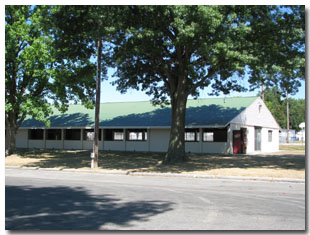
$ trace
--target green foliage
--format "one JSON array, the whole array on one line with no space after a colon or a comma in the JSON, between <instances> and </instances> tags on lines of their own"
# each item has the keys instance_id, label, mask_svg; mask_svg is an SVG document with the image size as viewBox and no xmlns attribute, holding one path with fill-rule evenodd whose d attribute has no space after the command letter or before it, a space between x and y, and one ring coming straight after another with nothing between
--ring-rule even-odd
<instances>
[{"instance_id":1,"label":"green foliage","mask_svg":"<svg viewBox=\"0 0 310 235\"><path fill-rule=\"evenodd\" d=\"M52 70L52 62L50 59L51 50L50 49L51 42L50 38L42 33L42 28L38 21L44 9L34 8L27 6L6 6L6 18L5 31L6 45L5 49L6 71L5 69L6 87L6 117L13 120L22 119L27 115L33 115L42 121L42 116L49 111L43 104L47 102L41 96L49 82L49 77Z\"/></svg>"},{"instance_id":2,"label":"green foliage","mask_svg":"<svg viewBox=\"0 0 310 235\"><path fill-rule=\"evenodd\" d=\"M298 131L300 130L300 126L299 128L300 123L305 122L305 100L303 99L294 99L290 98L289 100L290 108L290 127Z\"/></svg>"},{"instance_id":3,"label":"green foliage","mask_svg":"<svg viewBox=\"0 0 310 235\"><path fill-rule=\"evenodd\" d=\"M181 79L185 79L185 93L196 96L200 93L198 88L210 86L214 88L213 95L221 91L226 94L233 90L243 91L244 90L237 79L232 78L232 74L244 75L245 65L252 57L244 50L245 36L251 30L244 20L239 20L237 16L241 9L233 6L134 6L128 8L124 15L127 20L122 30L123 34L119 33L114 41L115 45L114 64L117 69L116 75L119 79L115 81L120 91L125 93L128 88L140 89L153 96L153 102L163 102L170 98L177 89Z\"/></svg>"},{"instance_id":4,"label":"green foliage","mask_svg":"<svg viewBox=\"0 0 310 235\"><path fill-rule=\"evenodd\" d=\"M287 122L286 113L287 106L286 105L286 99L281 98L281 93L279 89L275 87L273 88L267 88L265 91L265 103L278 123L281 127L286 129ZM290 112L290 128L298 131L300 130L299 125L300 123L305 122L305 100L303 99L297 99L289 98Z\"/></svg>"},{"instance_id":5,"label":"green foliage","mask_svg":"<svg viewBox=\"0 0 310 235\"><path fill-rule=\"evenodd\" d=\"M6 105L5 109L6 120L17 129L27 115L31 116L36 119L48 123L45 118L51 113L51 105L53 104L62 111L66 110L69 100L80 101L89 106L94 93L95 81L94 77L95 71L95 66L88 61L81 61L74 63L65 59L60 60L55 42L55 28L52 21L48 21L54 9L49 6L6 6L5 11L5 75L5 101Z\"/></svg>"},{"instance_id":6,"label":"green foliage","mask_svg":"<svg viewBox=\"0 0 310 235\"><path fill-rule=\"evenodd\" d=\"M290 89L289 94L294 94L300 85L298 80L304 77L305 50L304 45L305 32L304 27L304 7L298 6L279 7L275 6L130 6L123 11L123 28L117 33L113 41L115 46L114 65L117 69L115 83L121 92L125 92L130 88L146 91L147 94L152 95L155 103L166 101L172 95L179 78L186 77L186 92L197 97L201 88L212 86L213 92L209 95L222 93L227 94L232 90L245 91L245 88L240 85L240 81L247 72L253 90L263 84L268 87L276 85L284 89ZM231 77L237 75L238 79Z\"/></svg>"},{"instance_id":7,"label":"green foliage","mask_svg":"<svg viewBox=\"0 0 310 235\"><path fill-rule=\"evenodd\" d=\"M271 112L273 116L281 127L282 128L286 128L286 105L281 98L281 95L278 89L279 88L274 87L273 88L269 88L265 89L264 94L264 101L266 105Z\"/></svg>"},{"instance_id":8,"label":"green foliage","mask_svg":"<svg viewBox=\"0 0 310 235\"><path fill-rule=\"evenodd\" d=\"M282 8L278 6L132 6L124 8L122 19L123 24L113 39L114 49L113 62L117 70L115 75L117 78L114 83L119 91L124 92L131 88L144 91L151 96L154 104L163 104L171 101L172 111L172 117L170 143L164 162L168 162L173 158L182 160L184 156L184 126L186 101L189 94L197 98L200 89L211 86L212 92L208 95L228 94L233 90L241 92L246 90L239 81L249 76L249 80L255 89L262 84L268 86L277 85L293 95L299 85L298 79L302 78L302 66L304 62L304 8L297 6Z\"/></svg>"},{"instance_id":9,"label":"green foliage","mask_svg":"<svg viewBox=\"0 0 310 235\"><path fill-rule=\"evenodd\" d=\"M294 95L298 90L301 84L299 80L305 80L305 6L269 6L265 17L261 17L257 12L252 12L253 17L250 23L254 33L248 38L254 43L250 46L252 47L252 52L256 59L249 64L251 70L252 68L250 81L253 90L254 89L261 86L262 84L268 87L277 86L283 97L285 97L289 94ZM264 7L260 7L259 10L264 10Z\"/></svg>"}]
</instances>

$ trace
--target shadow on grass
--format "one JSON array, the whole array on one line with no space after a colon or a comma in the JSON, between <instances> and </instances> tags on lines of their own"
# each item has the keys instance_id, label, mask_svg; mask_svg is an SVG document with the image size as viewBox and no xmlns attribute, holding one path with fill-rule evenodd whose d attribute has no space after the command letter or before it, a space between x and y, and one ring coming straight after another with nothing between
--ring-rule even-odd
<instances>
[{"instance_id":1,"label":"shadow on grass","mask_svg":"<svg viewBox=\"0 0 310 235\"><path fill-rule=\"evenodd\" d=\"M80 187L75 188L69 187L43 187L37 188L26 186L6 186L5 193L5 205L6 209L5 214L6 221L5 226L7 230L55 230L53 229L62 230L98 230L102 226L108 223L123 226L125 225L130 226L130 222L139 221L146 221L152 216L172 210L171 206L173 203L159 200L153 201L141 201L123 202L109 194L99 195L91 195L87 194L86 190Z\"/></svg>"},{"instance_id":2,"label":"shadow on grass","mask_svg":"<svg viewBox=\"0 0 310 235\"><path fill-rule=\"evenodd\" d=\"M305 170L305 158L301 156L283 155L272 156L272 155L261 156L239 155L226 155L204 154L189 154L190 161L167 166L161 165L161 161L164 157L164 153L137 152L100 151L99 156L99 168L107 170L115 170L147 172L171 172L175 173L182 172L203 171L207 170L227 168L254 168L277 169L284 169ZM32 157L41 159L40 161L26 164L26 166L45 168L53 167L64 168L81 168L90 166L90 151L74 151L52 150L32 150L28 152L26 151L19 154L22 157L32 158Z\"/></svg>"}]
</instances>

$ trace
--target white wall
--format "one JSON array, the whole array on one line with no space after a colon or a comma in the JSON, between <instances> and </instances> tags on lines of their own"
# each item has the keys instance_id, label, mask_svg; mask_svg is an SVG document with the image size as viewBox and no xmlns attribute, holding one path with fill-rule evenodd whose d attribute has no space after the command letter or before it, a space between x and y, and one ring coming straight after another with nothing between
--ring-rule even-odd
<instances>
[{"instance_id":1,"label":"white wall","mask_svg":"<svg viewBox=\"0 0 310 235\"><path fill-rule=\"evenodd\" d=\"M261 151L259 152L275 152L279 150L279 131L278 129L266 128L262 128L261 133ZM246 128L247 130L247 135L246 133L247 139L247 153L254 153L259 151L255 151L255 128L254 126L250 126L235 124L231 124L231 130L236 130L240 130L240 128ZM272 142L268 142L268 130L272 130L273 134L272 135ZM229 133L232 139L232 131ZM233 143L231 141L231 147Z\"/></svg>"},{"instance_id":2,"label":"white wall","mask_svg":"<svg viewBox=\"0 0 310 235\"><path fill-rule=\"evenodd\" d=\"M146 141L126 141L126 151L149 151L148 146L148 142Z\"/></svg>"},{"instance_id":3,"label":"white wall","mask_svg":"<svg viewBox=\"0 0 310 235\"><path fill-rule=\"evenodd\" d=\"M247 153L255 152L255 127L251 126L244 126L242 127L247 128Z\"/></svg>"},{"instance_id":4,"label":"white wall","mask_svg":"<svg viewBox=\"0 0 310 235\"><path fill-rule=\"evenodd\" d=\"M63 141L61 140L46 140L46 148L49 149L62 149L63 147Z\"/></svg>"},{"instance_id":5,"label":"white wall","mask_svg":"<svg viewBox=\"0 0 310 235\"><path fill-rule=\"evenodd\" d=\"M202 145L202 152L205 153L228 153L228 147L229 143L227 142L203 142Z\"/></svg>"},{"instance_id":6,"label":"white wall","mask_svg":"<svg viewBox=\"0 0 310 235\"><path fill-rule=\"evenodd\" d=\"M150 142L150 151L153 152L166 152L168 149L170 133L170 130L168 129L151 129L149 130Z\"/></svg>"},{"instance_id":7,"label":"white wall","mask_svg":"<svg viewBox=\"0 0 310 235\"><path fill-rule=\"evenodd\" d=\"M93 145L94 141L92 140L83 140L82 145L83 143L83 150L93 150ZM103 145L102 141L99 141L98 144L99 150L103 150Z\"/></svg>"},{"instance_id":8,"label":"white wall","mask_svg":"<svg viewBox=\"0 0 310 235\"><path fill-rule=\"evenodd\" d=\"M45 148L44 140L29 140L28 144L28 148Z\"/></svg>"},{"instance_id":9,"label":"white wall","mask_svg":"<svg viewBox=\"0 0 310 235\"><path fill-rule=\"evenodd\" d=\"M261 152L274 152L279 150L279 131L280 127L263 101L259 98L255 101L245 110L231 121L231 126L232 130L240 130L240 128L247 128L247 153L258 152L255 149L255 126L262 127L261 138ZM272 142L268 142L268 130L272 130L273 132ZM230 134L232 138L232 131Z\"/></svg>"},{"instance_id":10,"label":"white wall","mask_svg":"<svg viewBox=\"0 0 310 235\"><path fill-rule=\"evenodd\" d=\"M279 151L279 130L272 129L266 128L262 128L262 152L274 152ZM268 131L271 130L272 132L272 142L269 142L268 139Z\"/></svg>"},{"instance_id":11,"label":"white wall","mask_svg":"<svg viewBox=\"0 0 310 235\"><path fill-rule=\"evenodd\" d=\"M82 141L80 140L64 140L64 149L82 149Z\"/></svg>"},{"instance_id":12,"label":"white wall","mask_svg":"<svg viewBox=\"0 0 310 235\"><path fill-rule=\"evenodd\" d=\"M104 141L103 144L103 149L106 150L124 151L125 151L125 141Z\"/></svg>"},{"instance_id":13,"label":"white wall","mask_svg":"<svg viewBox=\"0 0 310 235\"><path fill-rule=\"evenodd\" d=\"M138 151L165 152L168 150L170 130L168 129L148 129L148 140L146 141L104 141L99 141L99 150L131 151ZM93 147L93 141L81 140L46 140L46 148L51 149L55 148L56 149L87 149L91 150ZM225 150L229 144L225 143L189 142L185 142L185 146L186 152L199 153L203 152L210 153L219 153ZM28 130L18 130L18 136L17 147L22 148L22 147L27 148ZM29 140L29 148L44 148L44 140Z\"/></svg>"},{"instance_id":14,"label":"white wall","mask_svg":"<svg viewBox=\"0 0 310 235\"><path fill-rule=\"evenodd\" d=\"M187 141L189 142L185 142L185 152L194 153L201 153L201 146L200 142L191 142Z\"/></svg>"},{"instance_id":15,"label":"white wall","mask_svg":"<svg viewBox=\"0 0 310 235\"><path fill-rule=\"evenodd\" d=\"M21 129L17 131L16 136L16 148L27 148L28 146L28 130L22 129Z\"/></svg>"},{"instance_id":16,"label":"white wall","mask_svg":"<svg viewBox=\"0 0 310 235\"><path fill-rule=\"evenodd\" d=\"M148 141L99 141L99 150L132 151L166 152L168 149L170 130L168 129L148 129ZM234 130L240 130L240 128L247 128L247 153L255 152L254 148L255 144L255 130L254 126L250 126L237 124L231 124L228 131L227 142L185 142L185 151L195 153L233 153L232 132ZM64 149L87 149L91 150L93 147L93 141L77 140L45 140L28 140L28 130L21 129L17 131L16 142L17 148L44 148L45 146L49 149L62 149L64 146ZM279 150L279 134L278 129L266 128L262 128L262 152L273 152ZM268 130L272 130L273 132L272 142L268 142Z\"/></svg>"},{"instance_id":17,"label":"white wall","mask_svg":"<svg viewBox=\"0 0 310 235\"><path fill-rule=\"evenodd\" d=\"M280 128L278 124L267 107L264 103L259 97L258 99L253 102L249 107L242 112L236 117L229 122L248 126L258 126L271 128L278 129ZM261 106L261 108L258 107Z\"/></svg>"}]
</instances>

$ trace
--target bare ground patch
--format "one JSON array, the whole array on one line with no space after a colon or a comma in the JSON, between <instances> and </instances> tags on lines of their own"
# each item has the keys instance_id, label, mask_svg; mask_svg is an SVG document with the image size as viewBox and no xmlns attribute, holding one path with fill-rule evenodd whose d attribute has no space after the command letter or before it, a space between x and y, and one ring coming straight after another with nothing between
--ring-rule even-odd
<instances>
[{"instance_id":1,"label":"bare ground patch","mask_svg":"<svg viewBox=\"0 0 310 235\"><path fill-rule=\"evenodd\" d=\"M274 154L267 153L258 155L226 155L204 154L189 154L190 161L183 163L179 163L167 166L160 164L165 153L134 152L102 151L99 155L99 168L104 170L115 171L152 172L171 173L219 175L242 176L274 177L285 178L305 178L305 164L304 151L296 150L284 150ZM6 157L6 166L20 166L46 168L62 168L85 169L89 169L90 165L90 151L82 150L18 150L16 154Z\"/></svg>"}]
</instances>

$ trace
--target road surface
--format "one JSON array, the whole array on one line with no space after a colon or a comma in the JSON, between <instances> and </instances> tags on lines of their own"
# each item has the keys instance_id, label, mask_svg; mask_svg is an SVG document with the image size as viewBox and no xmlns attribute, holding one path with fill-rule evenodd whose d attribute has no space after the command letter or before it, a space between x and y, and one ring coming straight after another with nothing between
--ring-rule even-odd
<instances>
[{"instance_id":1,"label":"road surface","mask_svg":"<svg viewBox=\"0 0 310 235\"><path fill-rule=\"evenodd\" d=\"M25 230L29 229L50 230L150 230L305 230L305 183L268 182L174 177L135 176L106 174L20 169L6 169L5 178L6 188L5 193L6 219L5 224L7 230Z\"/></svg>"}]
</instances>

